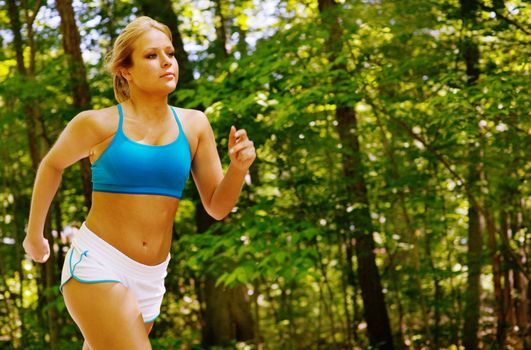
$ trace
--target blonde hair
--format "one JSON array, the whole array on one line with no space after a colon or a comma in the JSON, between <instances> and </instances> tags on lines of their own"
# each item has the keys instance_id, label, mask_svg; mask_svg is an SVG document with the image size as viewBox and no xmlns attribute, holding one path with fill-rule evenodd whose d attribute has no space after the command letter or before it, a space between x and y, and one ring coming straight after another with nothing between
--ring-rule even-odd
<instances>
[{"instance_id":1,"label":"blonde hair","mask_svg":"<svg viewBox=\"0 0 531 350\"><path fill-rule=\"evenodd\" d=\"M167 35L171 42L172 40L171 30L165 25L147 16L142 16L135 19L126 26L116 39L113 46L112 51L107 54L105 61L105 65L107 69L111 74L113 78L113 85L115 98L120 103L130 98L129 87L127 80L121 75L120 68L130 68L133 64L132 59L133 45L136 40L142 35L151 29L155 29L160 31Z\"/></svg>"}]
</instances>

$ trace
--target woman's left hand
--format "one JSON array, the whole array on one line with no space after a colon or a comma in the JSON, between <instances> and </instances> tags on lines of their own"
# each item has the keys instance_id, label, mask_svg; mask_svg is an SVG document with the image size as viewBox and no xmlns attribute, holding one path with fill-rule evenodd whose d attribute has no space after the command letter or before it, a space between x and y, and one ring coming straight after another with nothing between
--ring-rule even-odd
<instances>
[{"instance_id":1,"label":"woman's left hand","mask_svg":"<svg viewBox=\"0 0 531 350\"><path fill-rule=\"evenodd\" d=\"M231 164L241 170L247 170L251 165L256 158L256 154L253 142L248 138L246 130L242 129L238 130L232 125L230 132L228 144L229 149L229 153Z\"/></svg>"}]
</instances>

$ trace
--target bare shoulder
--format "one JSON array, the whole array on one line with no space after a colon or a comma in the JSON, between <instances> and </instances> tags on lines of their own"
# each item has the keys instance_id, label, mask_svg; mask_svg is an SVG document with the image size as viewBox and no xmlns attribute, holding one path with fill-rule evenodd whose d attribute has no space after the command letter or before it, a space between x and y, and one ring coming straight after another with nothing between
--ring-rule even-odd
<instances>
[{"instance_id":1,"label":"bare shoulder","mask_svg":"<svg viewBox=\"0 0 531 350\"><path fill-rule=\"evenodd\" d=\"M114 133L117 129L119 117L118 116L118 112L116 106L107 107L107 108L83 111L76 115L69 123L69 127L79 130L84 130L84 132L90 132L94 137L103 139Z\"/></svg>"},{"instance_id":2,"label":"bare shoulder","mask_svg":"<svg viewBox=\"0 0 531 350\"><path fill-rule=\"evenodd\" d=\"M87 110L80 113L71 119L46 157L46 162L57 169L64 169L77 161L90 155L90 151L93 146L104 141L104 139L115 133L118 122L118 112L113 113L113 107L103 109L97 110Z\"/></svg>"},{"instance_id":3,"label":"bare shoulder","mask_svg":"<svg viewBox=\"0 0 531 350\"><path fill-rule=\"evenodd\" d=\"M194 159L199 143L201 139L206 139L208 134L212 134L212 130L209 121L205 114L201 111L193 109L189 109L174 107L177 114L182 124L184 132L189 143L193 159Z\"/></svg>"},{"instance_id":4,"label":"bare shoulder","mask_svg":"<svg viewBox=\"0 0 531 350\"><path fill-rule=\"evenodd\" d=\"M207 117L203 112L199 110L174 107L178 116L180 119L186 132L189 137L193 136L198 137L203 133L210 129L210 124Z\"/></svg>"},{"instance_id":5,"label":"bare shoulder","mask_svg":"<svg viewBox=\"0 0 531 350\"><path fill-rule=\"evenodd\" d=\"M178 107L173 107L176 111L182 122L193 124L200 123L208 123L208 119L204 113L205 112L203 112L199 110L182 108Z\"/></svg>"}]
</instances>

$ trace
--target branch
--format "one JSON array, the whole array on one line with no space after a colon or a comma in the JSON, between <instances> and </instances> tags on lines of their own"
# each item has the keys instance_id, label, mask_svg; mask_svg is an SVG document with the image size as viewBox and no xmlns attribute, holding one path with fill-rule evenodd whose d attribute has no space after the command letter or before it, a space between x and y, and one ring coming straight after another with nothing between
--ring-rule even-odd
<instances>
[{"instance_id":1,"label":"branch","mask_svg":"<svg viewBox=\"0 0 531 350\"><path fill-rule=\"evenodd\" d=\"M376 105L372 99L368 97L370 95L367 93L365 97L366 101L377 111L387 116L394 122L404 129L412 138L421 142L424 147L441 162L444 166L460 183L468 197L468 198L472 205L476 207L481 214L485 216L485 211L479 200L476 197L469 186L468 182L463 178L455 171L451 168L451 164L436 150L426 141L419 135L413 132L412 128L403 121L393 116L380 108Z\"/></svg>"},{"instance_id":2,"label":"branch","mask_svg":"<svg viewBox=\"0 0 531 350\"><path fill-rule=\"evenodd\" d=\"M36 2L33 10L32 15L29 19L28 25L33 25L33 23L40 9L42 4L42 0L37 0Z\"/></svg>"},{"instance_id":3,"label":"branch","mask_svg":"<svg viewBox=\"0 0 531 350\"><path fill-rule=\"evenodd\" d=\"M37 0L34 6L31 17L29 14L29 10L27 2L27 0L22 0L22 5L25 11L25 15L26 23L30 28L32 26L35 19L42 5L42 0Z\"/></svg>"},{"instance_id":4,"label":"branch","mask_svg":"<svg viewBox=\"0 0 531 350\"><path fill-rule=\"evenodd\" d=\"M515 264L517 268L523 275L527 280L528 282L530 279L529 275L527 271L527 270L520 259L516 252L514 252L510 245L508 238L505 234L501 234L502 240L502 253L510 260Z\"/></svg>"},{"instance_id":5,"label":"branch","mask_svg":"<svg viewBox=\"0 0 531 350\"><path fill-rule=\"evenodd\" d=\"M496 14L496 17L501 19L507 22L508 23L513 25L528 35L530 35L531 33L529 32L518 23L502 14L495 8L484 4L483 3L478 1L478 4L484 11L493 12Z\"/></svg>"},{"instance_id":6,"label":"branch","mask_svg":"<svg viewBox=\"0 0 531 350\"><path fill-rule=\"evenodd\" d=\"M383 115L387 115L390 119L399 125L413 138L417 140L441 162L444 166L461 184L465 186L466 182L462 177L453 170L447 160L440 154L426 141L419 135L413 132L409 125L403 121L393 116L385 111L381 111L380 107L376 105L372 99L368 97L368 93L365 98L371 107L378 111L379 110Z\"/></svg>"}]
</instances>

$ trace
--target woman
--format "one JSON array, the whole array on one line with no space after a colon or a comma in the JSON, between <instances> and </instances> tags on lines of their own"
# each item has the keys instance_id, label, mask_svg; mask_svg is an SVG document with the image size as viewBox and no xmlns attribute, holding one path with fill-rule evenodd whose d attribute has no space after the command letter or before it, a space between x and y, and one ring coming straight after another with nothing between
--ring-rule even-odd
<instances>
[{"instance_id":1,"label":"woman","mask_svg":"<svg viewBox=\"0 0 531 350\"><path fill-rule=\"evenodd\" d=\"M31 205L27 234L23 244L28 255L37 262L45 263L51 250L43 234L45 218L60 183L62 170L88 155L92 164L92 206L84 224L74 238L66 257L62 275L61 287L68 311L81 330L85 339L84 349L151 349L148 336L161 305L172 237L172 228L182 191L190 170L204 206L211 216L219 220L228 215L239 197L245 174L256 157L254 147L244 131L231 127L229 138L230 165L224 177L211 127L205 115L198 111L168 106L167 97L176 88L178 71L169 29L148 17L139 17L129 24L116 40L108 64L114 80L115 95L119 104L113 107L82 112L72 119L41 163L37 173Z\"/></svg>"}]
</instances>

